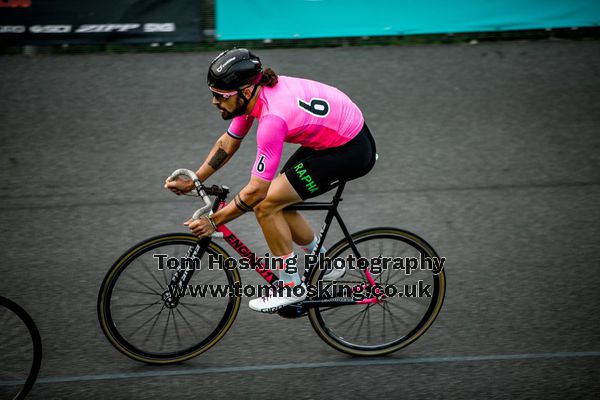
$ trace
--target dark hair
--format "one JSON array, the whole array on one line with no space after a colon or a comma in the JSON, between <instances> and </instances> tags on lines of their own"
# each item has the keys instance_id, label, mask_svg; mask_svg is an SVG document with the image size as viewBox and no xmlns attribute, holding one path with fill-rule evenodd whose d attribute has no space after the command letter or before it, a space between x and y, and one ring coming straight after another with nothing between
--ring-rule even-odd
<instances>
[{"instance_id":1,"label":"dark hair","mask_svg":"<svg viewBox=\"0 0 600 400\"><path fill-rule=\"evenodd\" d=\"M262 86L272 87L276 85L278 81L278 77L276 73L270 68L266 68L263 72L262 78L258 84Z\"/></svg>"}]
</instances>

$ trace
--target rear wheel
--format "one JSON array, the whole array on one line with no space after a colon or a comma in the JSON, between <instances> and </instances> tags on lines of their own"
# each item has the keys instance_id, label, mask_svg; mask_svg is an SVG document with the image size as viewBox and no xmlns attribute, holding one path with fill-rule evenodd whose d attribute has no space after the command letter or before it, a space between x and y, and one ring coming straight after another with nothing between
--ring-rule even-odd
<instances>
[{"instance_id":1,"label":"rear wheel","mask_svg":"<svg viewBox=\"0 0 600 400\"><path fill-rule=\"evenodd\" d=\"M380 256L395 259L394 263L390 264L377 275L378 268L375 264L368 267L376 283L386 290L388 295L374 303L309 308L308 315L314 329L325 342L340 351L354 355L375 356L390 353L406 347L417 339L431 326L441 309L444 300L446 280L443 269L436 274L430 270L417 268L408 273L401 269L398 260L402 259L406 262L414 256L419 261L426 257L439 259L438 255L428 243L416 235L403 230L392 228L374 228L354 233L352 238L360 254L354 253L348 240L344 239L332 246L326 256L331 259L340 258L347 260L348 254L369 259ZM369 285L364 272L357 269L347 269L346 274L335 283L352 287L359 285ZM321 269L314 269L308 279L311 284L317 286L325 271ZM368 298L368 294L362 292L361 296Z\"/></svg>"},{"instance_id":2,"label":"rear wheel","mask_svg":"<svg viewBox=\"0 0 600 400\"><path fill-rule=\"evenodd\" d=\"M205 252L197 255L189 286L195 293L194 297L190 293L178 299L168 287L175 272L173 268L198 245L198 238L190 234L168 234L149 239L133 247L117 260L107 273L100 290L98 300L98 316L103 332L114 347L130 358L147 363L162 364L181 362L196 356L211 348L226 334L236 317L241 301L240 296L231 296L224 290L227 286L240 285L240 277L237 269L228 269L214 263L209 268L209 261L229 259L228 254L218 245L211 242Z\"/></svg>"}]
</instances>

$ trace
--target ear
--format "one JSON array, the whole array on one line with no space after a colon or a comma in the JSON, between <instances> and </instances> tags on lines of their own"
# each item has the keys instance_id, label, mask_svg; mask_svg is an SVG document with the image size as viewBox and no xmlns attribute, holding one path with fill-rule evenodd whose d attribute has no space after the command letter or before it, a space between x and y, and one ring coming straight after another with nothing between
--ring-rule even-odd
<instances>
[{"instance_id":1,"label":"ear","mask_svg":"<svg viewBox=\"0 0 600 400\"><path fill-rule=\"evenodd\" d=\"M252 86L245 88L242 91L244 95L244 97L248 98L252 95L252 91L253 91L255 85L252 85Z\"/></svg>"}]
</instances>

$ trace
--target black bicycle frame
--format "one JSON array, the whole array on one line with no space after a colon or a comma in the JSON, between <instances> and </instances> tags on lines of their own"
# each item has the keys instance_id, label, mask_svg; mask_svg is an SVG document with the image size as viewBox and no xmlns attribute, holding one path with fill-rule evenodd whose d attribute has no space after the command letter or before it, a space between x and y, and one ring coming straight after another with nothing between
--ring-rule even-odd
<instances>
[{"instance_id":1,"label":"black bicycle frame","mask_svg":"<svg viewBox=\"0 0 600 400\"><path fill-rule=\"evenodd\" d=\"M345 182L340 182L331 202L303 202L294 204L286 207L283 211L296 210L313 210L328 211L318 236L319 238L316 249L311 254L319 254L334 217L340 226L344 235L357 258L361 258L359 252L353 240L337 209L339 203L343 200L341 196L345 186ZM213 184L213 186L204 188L207 194L216 196L213 206L213 212L217 211L221 203L226 201L227 196L229 193L229 188L225 186L220 187ZM181 270L181 274L175 273L172 278L171 284L184 287L188 284L194 271L192 270ZM207 248L212 238L207 237L198 239L198 243L194 248L190 248L186 257L191 258L203 253ZM316 264L310 267L305 269L304 274L305 282ZM179 299L171 299L176 302ZM340 302L336 305L342 305ZM349 304L354 303L352 300Z\"/></svg>"},{"instance_id":2,"label":"black bicycle frame","mask_svg":"<svg viewBox=\"0 0 600 400\"><path fill-rule=\"evenodd\" d=\"M328 211L318 236L319 238L316 249L314 250L313 254L319 254L324 242L326 236L333 220L334 217L340 226L345 237L348 241L357 258L361 257L356 246L337 209L339 203L343 200L341 195L345 186L345 182L340 182L331 202L306 202L294 204L283 209L285 210L326 210ZM306 269L303 276L307 279L312 269Z\"/></svg>"}]
</instances>

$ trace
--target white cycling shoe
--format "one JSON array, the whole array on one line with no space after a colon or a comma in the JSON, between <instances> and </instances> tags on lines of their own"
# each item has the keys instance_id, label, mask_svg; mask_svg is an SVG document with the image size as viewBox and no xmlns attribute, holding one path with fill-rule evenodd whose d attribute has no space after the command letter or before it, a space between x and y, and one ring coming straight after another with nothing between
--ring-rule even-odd
<instances>
[{"instance_id":1,"label":"white cycling shoe","mask_svg":"<svg viewBox=\"0 0 600 400\"><path fill-rule=\"evenodd\" d=\"M250 300L249 306L252 310L265 313L272 313L286 306L300 302L306 299L307 295L306 286L303 282L301 291L299 288L295 291L297 295L294 294L294 290L289 291L290 296L287 296L289 290L281 289L275 284L271 289L269 295Z\"/></svg>"}]
</instances>

